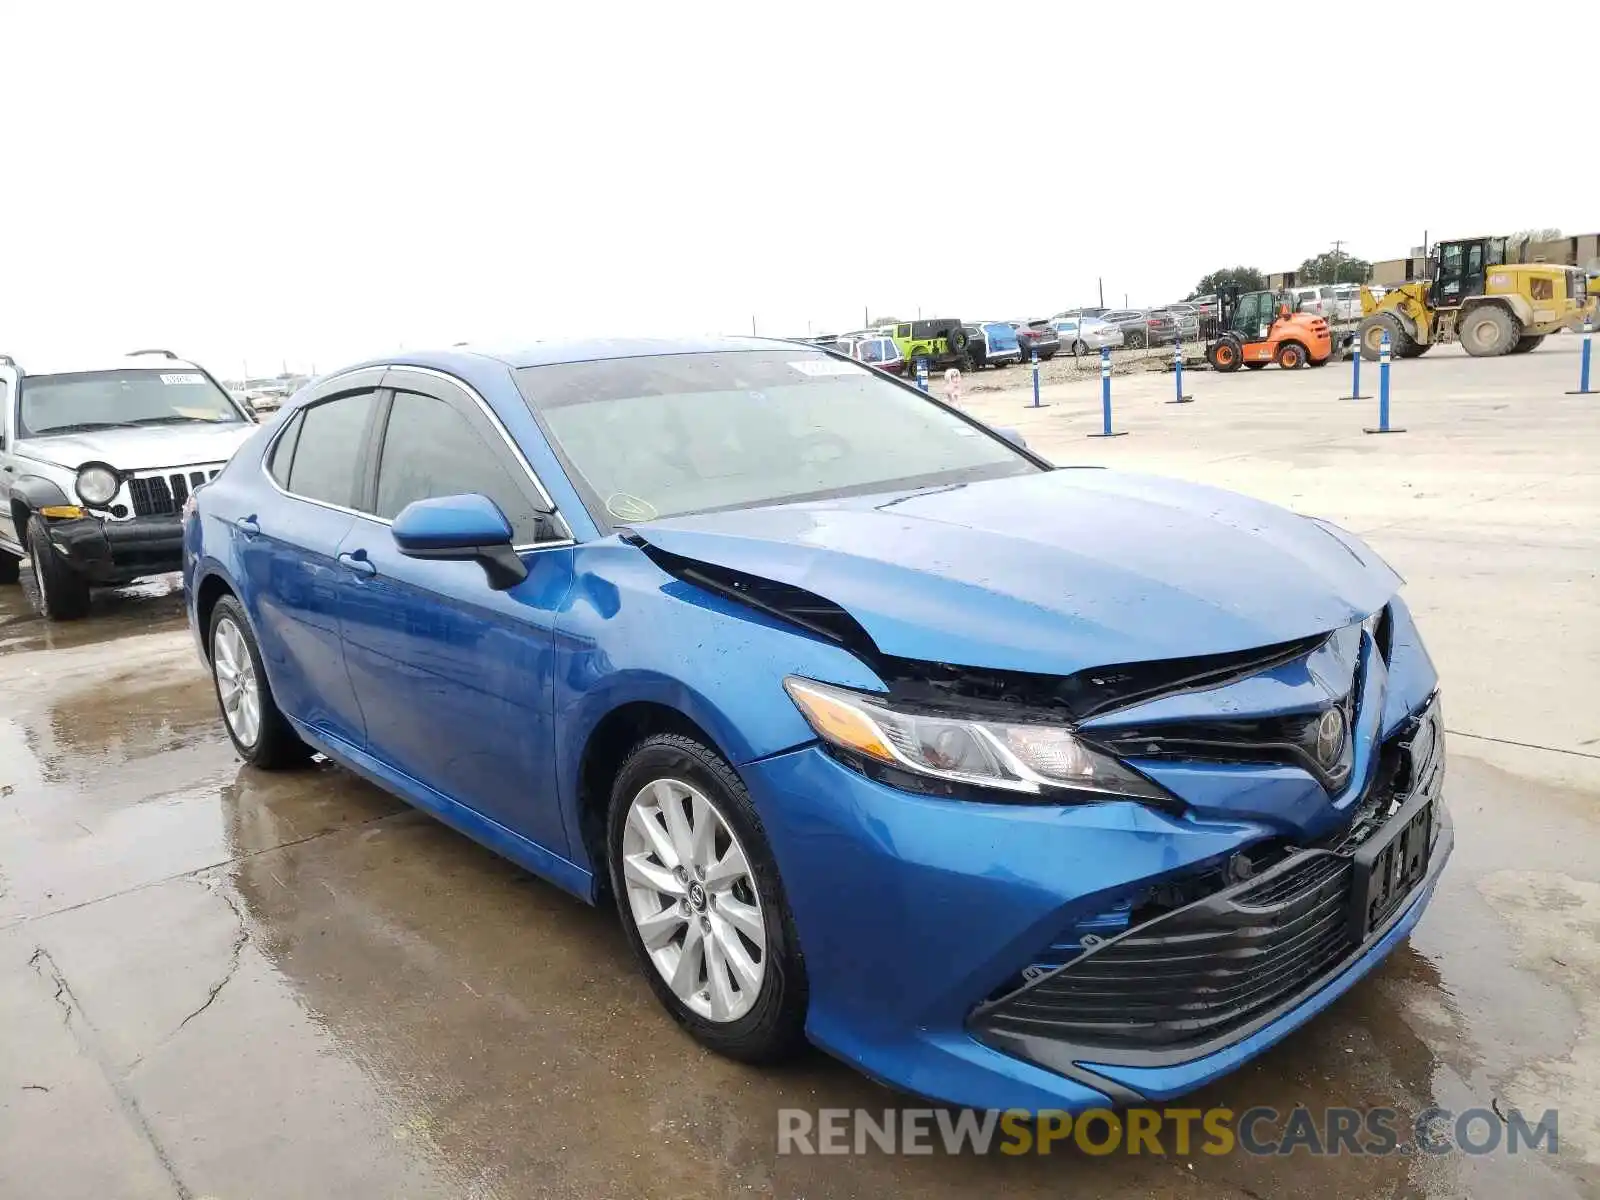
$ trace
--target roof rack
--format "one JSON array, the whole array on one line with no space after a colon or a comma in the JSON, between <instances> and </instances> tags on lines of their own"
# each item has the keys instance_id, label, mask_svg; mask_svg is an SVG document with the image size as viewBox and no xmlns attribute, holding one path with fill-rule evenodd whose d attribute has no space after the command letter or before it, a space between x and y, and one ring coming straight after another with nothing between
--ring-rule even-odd
<instances>
[{"instance_id":1,"label":"roof rack","mask_svg":"<svg viewBox=\"0 0 1600 1200\"><path fill-rule=\"evenodd\" d=\"M179 356L169 349L144 349L128 352L127 357L131 357L149 355L160 355L173 360L179 360Z\"/></svg>"}]
</instances>

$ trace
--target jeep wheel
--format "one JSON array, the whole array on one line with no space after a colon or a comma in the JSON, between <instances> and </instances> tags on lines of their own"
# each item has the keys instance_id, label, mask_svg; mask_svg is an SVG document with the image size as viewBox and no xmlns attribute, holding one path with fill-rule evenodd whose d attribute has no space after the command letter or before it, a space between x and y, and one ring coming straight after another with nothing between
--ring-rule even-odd
<instances>
[{"instance_id":1,"label":"jeep wheel","mask_svg":"<svg viewBox=\"0 0 1600 1200\"><path fill-rule=\"evenodd\" d=\"M0 551L0 585L7 584L17 584L20 580L20 574L21 560Z\"/></svg>"},{"instance_id":2,"label":"jeep wheel","mask_svg":"<svg viewBox=\"0 0 1600 1200\"><path fill-rule=\"evenodd\" d=\"M40 614L48 620L70 620L83 618L89 611L89 585L86 579L71 568L52 545L45 519L36 515L29 520L27 528L29 554L36 586L36 605Z\"/></svg>"}]
</instances>

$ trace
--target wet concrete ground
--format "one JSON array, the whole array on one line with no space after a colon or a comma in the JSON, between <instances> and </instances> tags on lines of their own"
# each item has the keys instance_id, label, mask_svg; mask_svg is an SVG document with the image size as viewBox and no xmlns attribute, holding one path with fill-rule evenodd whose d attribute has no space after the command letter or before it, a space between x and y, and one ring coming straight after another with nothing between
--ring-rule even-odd
<instances>
[{"instance_id":1,"label":"wet concrete ground","mask_svg":"<svg viewBox=\"0 0 1600 1200\"><path fill-rule=\"evenodd\" d=\"M1049 1158L781 1157L775 1153L779 1107L880 1109L904 1101L818 1053L775 1072L741 1067L697 1050L660 1010L628 957L613 911L588 909L334 766L268 776L239 765L224 735L169 581L98 598L91 621L50 627L32 617L23 588L0 589L0 1198L123 1197L918 1196L1281 1197L1600 1195L1600 584L1600 421L1558 390L1571 356L1551 346L1524 359L1470 364L1437 351L1409 373L1410 439L1362 439L1354 415L1322 395L1348 379L1325 371L1201 378L1196 406L1160 408L1161 392L1125 389L1130 438L1084 442L1099 397L1092 387L1058 389L1051 409L1025 416L1029 440L1060 461L1110 459L1223 483L1337 518L1367 534L1401 571L1445 684L1457 850L1429 915L1384 966L1308 1027L1190 1104L1379 1106L1560 1108L1561 1155L1307 1159L1089 1157L1060 1147ZM990 419L1018 425L1016 396L984 397Z\"/></svg>"}]
</instances>

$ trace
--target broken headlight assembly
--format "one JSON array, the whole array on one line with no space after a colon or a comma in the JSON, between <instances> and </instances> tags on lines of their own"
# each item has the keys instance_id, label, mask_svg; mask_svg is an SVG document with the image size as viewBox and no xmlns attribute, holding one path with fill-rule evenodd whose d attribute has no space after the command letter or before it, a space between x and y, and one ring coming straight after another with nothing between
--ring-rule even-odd
<instances>
[{"instance_id":1,"label":"broken headlight assembly","mask_svg":"<svg viewBox=\"0 0 1600 1200\"><path fill-rule=\"evenodd\" d=\"M919 789L957 795L962 787L997 790L1051 804L1117 798L1134 799L1172 808L1179 803L1171 794L1111 756L1085 743L1064 725L997 721L915 711L894 705L888 698L789 676L783 686L818 736L848 761L865 769L885 768L916 780L941 781L951 787Z\"/></svg>"}]
</instances>

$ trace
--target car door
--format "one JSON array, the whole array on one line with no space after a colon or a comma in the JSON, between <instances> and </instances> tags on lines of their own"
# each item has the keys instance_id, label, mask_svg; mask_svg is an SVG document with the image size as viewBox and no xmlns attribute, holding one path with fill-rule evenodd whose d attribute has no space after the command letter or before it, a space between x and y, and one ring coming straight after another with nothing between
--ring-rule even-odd
<instances>
[{"instance_id":1,"label":"car door","mask_svg":"<svg viewBox=\"0 0 1600 1200\"><path fill-rule=\"evenodd\" d=\"M238 560L248 583L244 592L275 698L286 713L321 733L360 748L365 744L365 722L345 665L340 616L340 590L344 574L336 559L340 545L355 520L353 505L365 465L365 448L378 411L380 371L366 371L331 381L286 419L262 461L270 487L259 489L255 510L235 516L233 528Z\"/></svg>"},{"instance_id":2,"label":"car door","mask_svg":"<svg viewBox=\"0 0 1600 1200\"><path fill-rule=\"evenodd\" d=\"M339 550L345 581L341 609L346 661L366 722L369 753L411 778L557 854L568 857L568 842L557 799L554 753L554 619L572 581L571 541L542 488L489 409L467 386L444 375L396 368L384 380L390 386L361 507ZM411 559L399 552L387 526L406 505L416 500L467 493L486 494L507 515L529 576L504 592L492 589L477 562Z\"/></svg>"}]
</instances>

